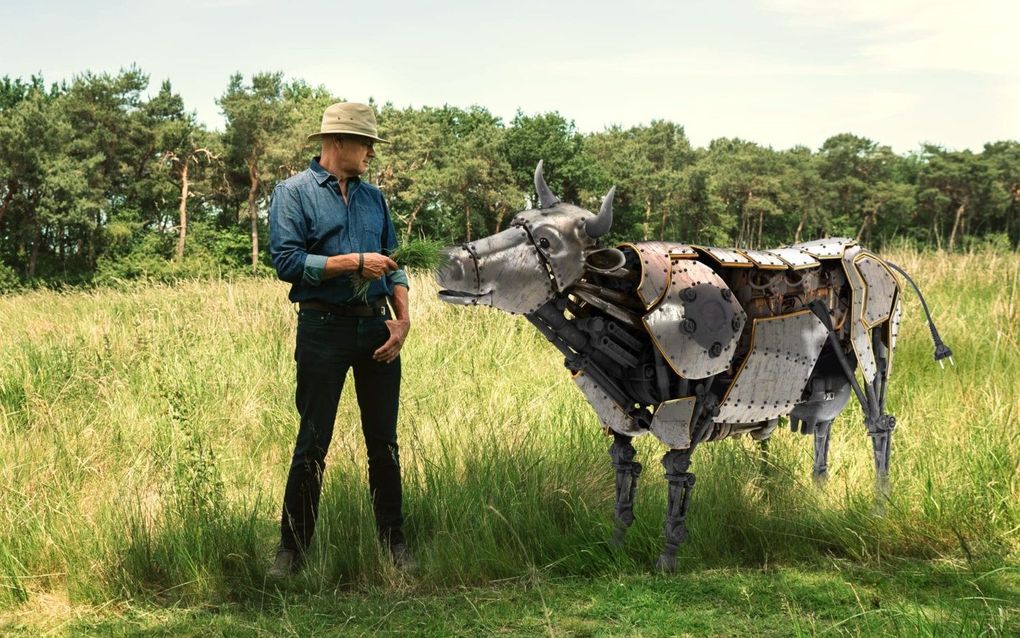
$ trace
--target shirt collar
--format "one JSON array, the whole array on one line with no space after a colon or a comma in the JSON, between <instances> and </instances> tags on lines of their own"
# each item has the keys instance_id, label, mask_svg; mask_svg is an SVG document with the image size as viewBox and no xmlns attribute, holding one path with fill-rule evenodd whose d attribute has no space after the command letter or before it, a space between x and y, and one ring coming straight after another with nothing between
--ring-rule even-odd
<instances>
[{"instance_id":1,"label":"shirt collar","mask_svg":"<svg viewBox=\"0 0 1020 638\"><path fill-rule=\"evenodd\" d=\"M322 186L331 180L338 181L337 177L325 169L319 162L321 156L314 156L311 161L309 167L319 185ZM361 182L360 177L355 177L348 178L348 184L353 185Z\"/></svg>"}]
</instances>

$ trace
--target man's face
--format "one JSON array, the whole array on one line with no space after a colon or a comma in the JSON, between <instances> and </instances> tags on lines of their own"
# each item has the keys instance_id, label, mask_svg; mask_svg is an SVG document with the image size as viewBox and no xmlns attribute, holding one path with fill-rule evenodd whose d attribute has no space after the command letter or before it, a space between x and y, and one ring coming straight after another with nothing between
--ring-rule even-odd
<instances>
[{"instance_id":1,"label":"man's face","mask_svg":"<svg viewBox=\"0 0 1020 638\"><path fill-rule=\"evenodd\" d=\"M353 175L362 175L367 171L371 160L375 157L374 148L374 140L366 137L350 135L344 135L336 137L338 168L345 173Z\"/></svg>"}]
</instances>

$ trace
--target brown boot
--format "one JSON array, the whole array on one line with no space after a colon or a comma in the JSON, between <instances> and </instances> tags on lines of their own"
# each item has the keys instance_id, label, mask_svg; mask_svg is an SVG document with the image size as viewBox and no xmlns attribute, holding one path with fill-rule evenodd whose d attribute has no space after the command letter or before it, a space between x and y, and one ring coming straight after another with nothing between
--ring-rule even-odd
<instances>
[{"instance_id":1,"label":"brown boot","mask_svg":"<svg viewBox=\"0 0 1020 638\"><path fill-rule=\"evenodd\" d=\"M298 573L302 566L302 561L297 551L282 548L277 551L275 560L273 564L267 572L267 576L272 579L284 579L292 576Z\"/></svg>"},{"instance_id":2,"label":"brown boot","mask_svg":"<svg viewBox=\"0 0 1020 638\"><path fill-rule=\"evenodd\" d=\"M397 541L389 545L389 550L395 566L399 569L405 571L412 572L416 570L418 566L417 562L404 541Z\"/></svg>"}]
</instances>

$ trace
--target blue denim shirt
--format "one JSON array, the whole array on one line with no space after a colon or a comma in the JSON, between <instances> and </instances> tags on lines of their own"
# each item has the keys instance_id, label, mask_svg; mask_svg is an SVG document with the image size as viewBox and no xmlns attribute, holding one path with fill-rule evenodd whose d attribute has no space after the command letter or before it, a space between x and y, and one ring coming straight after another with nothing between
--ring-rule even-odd
<instances>
[{"instance_id":1,"label":"blue denim shirt","mask_svg":"<svg viewBox=\"0 0 1020 638\"><path fill-rule=\"evenodd\" d=\"M316 300L336 304L347 304L355 301L349 276L343 275L323 280L322 275L328 257L340 254L378 252L389 254L397 245L396 235L385 199L378 188L353 177L348 182L348 203L344 202L339 190L338 179L323 168L315 157L308 169L278 184L272 194L269 213L270 249L272 261L280 279L293 284L288 297L293 302ZM393 294L394 285L408 286L408 278L402 269L372 282L367 297L370 304Z\"/></svg>"}]
</instances>

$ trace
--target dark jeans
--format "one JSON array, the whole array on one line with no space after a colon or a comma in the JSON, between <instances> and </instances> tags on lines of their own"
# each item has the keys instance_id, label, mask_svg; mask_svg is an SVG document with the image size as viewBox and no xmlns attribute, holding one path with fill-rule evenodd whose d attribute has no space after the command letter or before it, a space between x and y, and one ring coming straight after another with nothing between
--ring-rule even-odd
<instances>
[{"instance_id":1,"label":"dark jeans","mask_svg":"<svg viewBox=\"0 0 1020 638\"><path fill-rule=\"evenodd\" d=\"M401 485L396 428L401 370L399 358L390 364L373 361L372 354L390 336L383 317L343 317L320 311L302 310L299 314L295 355L297 374L296 404L300 417L300 425L285 492L281 522L281 548L303 551L307 549L313 534L318 511L326 455L331 441L338 404L348 370L353 368L356 393L367 450L370 486L378 532L382 539L391 542L402 541Z\"/></svg>"}]
</instances>

